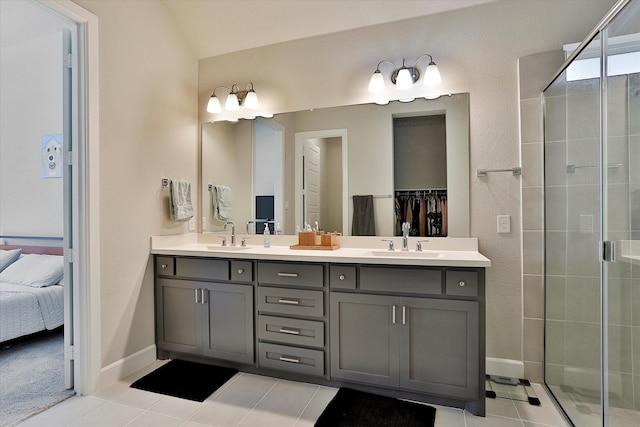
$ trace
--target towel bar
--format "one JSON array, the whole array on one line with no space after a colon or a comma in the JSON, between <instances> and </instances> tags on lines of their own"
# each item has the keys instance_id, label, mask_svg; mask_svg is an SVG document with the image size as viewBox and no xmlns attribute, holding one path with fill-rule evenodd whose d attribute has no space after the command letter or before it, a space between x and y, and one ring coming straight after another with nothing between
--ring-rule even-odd
<instances>
[{"instance_id":1,"label":"towel bar","mask_svg":"<svg viewBox=\"0 0 640 427\"><path fill-rule=\"evenodd\" d=\"M163 187L167 187L171 182L171 180L167 178L162 178L162 185Z\"/></svg>"},{"instance_id":2,"label":"towel bar","mask_svg":"<svg viewBox=\"0 0 640 427\"><path fill-rule=\"evenodd\" d=\"M515 168L505 169L494 169L490 170L484 169L477 169L477 176L479 177L483 177L487 175L488 173L499 172L512 172L513 176L517 176L521 175L521 167L513 167Z\"/></svg>"}]
</instances>

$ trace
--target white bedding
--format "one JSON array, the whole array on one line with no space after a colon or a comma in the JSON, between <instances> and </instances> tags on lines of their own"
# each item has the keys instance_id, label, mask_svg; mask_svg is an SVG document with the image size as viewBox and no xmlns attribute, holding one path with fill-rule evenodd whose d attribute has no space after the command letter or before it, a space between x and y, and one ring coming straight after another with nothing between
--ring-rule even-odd
<instances>
[{"instance_id":1,"label":"white bedding","mask_svg":"<svg viewBox=\"0 0 640 427\"><path fill-rule=\"evenodd\" d=\"M64 320L64 290L63 286L54 285L40 288L6 283L0 283L0 342L2 342L46 329L51 330L62 325Z\"/></svg>"}]
</instances>

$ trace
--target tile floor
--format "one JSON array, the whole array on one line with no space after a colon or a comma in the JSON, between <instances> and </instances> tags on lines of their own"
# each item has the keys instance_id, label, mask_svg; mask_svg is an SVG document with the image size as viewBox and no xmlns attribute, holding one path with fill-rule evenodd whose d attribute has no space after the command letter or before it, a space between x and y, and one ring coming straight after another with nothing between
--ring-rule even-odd
<instances>
[{"instance_id":1,"label":"tile floor","mask_svg":"<svg viewBox=\"0 0 640 427\"><path fill-rule=\"evenodd\" d=\"M131 383L165 363L159 361L149 367L90 396L75 396L21 423L20 427L90 426L181 427L222 426L298 427L312 426L338 389L310 384L289 381L243 373L239 373L202 403L185 400L130 388ZM437 406L435 427L568 427L550 399L540 385L534 384L534 389L541 402L541 406L505 399L487 399L487 417L477 417L465 411L447 407Z\"/></svg>"}]
</instances>

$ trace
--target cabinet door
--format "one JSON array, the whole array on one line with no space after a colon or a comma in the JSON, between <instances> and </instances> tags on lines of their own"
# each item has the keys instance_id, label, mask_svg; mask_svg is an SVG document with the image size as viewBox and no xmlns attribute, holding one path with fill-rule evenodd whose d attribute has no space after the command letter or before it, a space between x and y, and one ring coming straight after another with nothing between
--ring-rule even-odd
<instances>
[{"instance_id":1,"label":"cabinet door","mask_svg":"<svg viewBox=\"0 0 640 427\"><path fill-rule=\"evenodd\" d=\"M391 297L375 295L353 294L332 292L330 298L331 317L330 321L331 359L331 374L332 378L349 380L384 386L398 386L398 334L395 330L397 326L393 317L395 297Z\"/></svg>"},{"instance_id":2,"label":"cabinet door","mask_svg":"<svg viewBox=\"0 0 640 427\"><path fill-rule=\"evenodd\" d=\"M198 318L199 304L196 303L196 283L188 281L157 278L156 283L156 294L157 338L158 346L161 350L176 351L186 353L199 353L200 329Z\"/></svg>"},{"instance_id":3,"label":"cabinet door","mask_svg":"<svg viewBox=\"0 0 640 427\"><path fill-rule=\"evenodd\" d=\"M479 397L479 364L485 361L478 361L479 349L479 303L472 301L457 301L437 299L416 299L402 298L398 322L402 325L400 329L400 388L454 397L475 399Z\"/></svg>"},{"instance_id":4,"label":"cabinet door","mask_svg":"<svg viewBox=\"0 0 640 427\"><path fill-rule=\"evenodd\" d=\"M216 283L198 283L204 289L206 313L204 333L203 355L237 362L250 364L254 362L253 308L253 287L249 285L243 285Z\"/></svg>"}]
</instances>

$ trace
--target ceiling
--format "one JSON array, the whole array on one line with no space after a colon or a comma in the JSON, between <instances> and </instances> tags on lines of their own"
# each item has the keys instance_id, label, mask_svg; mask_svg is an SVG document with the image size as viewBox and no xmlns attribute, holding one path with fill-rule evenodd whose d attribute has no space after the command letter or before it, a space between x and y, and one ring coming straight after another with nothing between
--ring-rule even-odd
<instances>
[{"instance_id":1,"label":"ceiling","mask_svg":"<svg viewBox=\"0 0 640 427\"><path fill-rule=\"evenodd\" d=\"M280 0L161 0L192 47L197 58L201 59L237 51L299 39L401 20L463 8L497 0Z\"/></svg>"}]
</instances>

